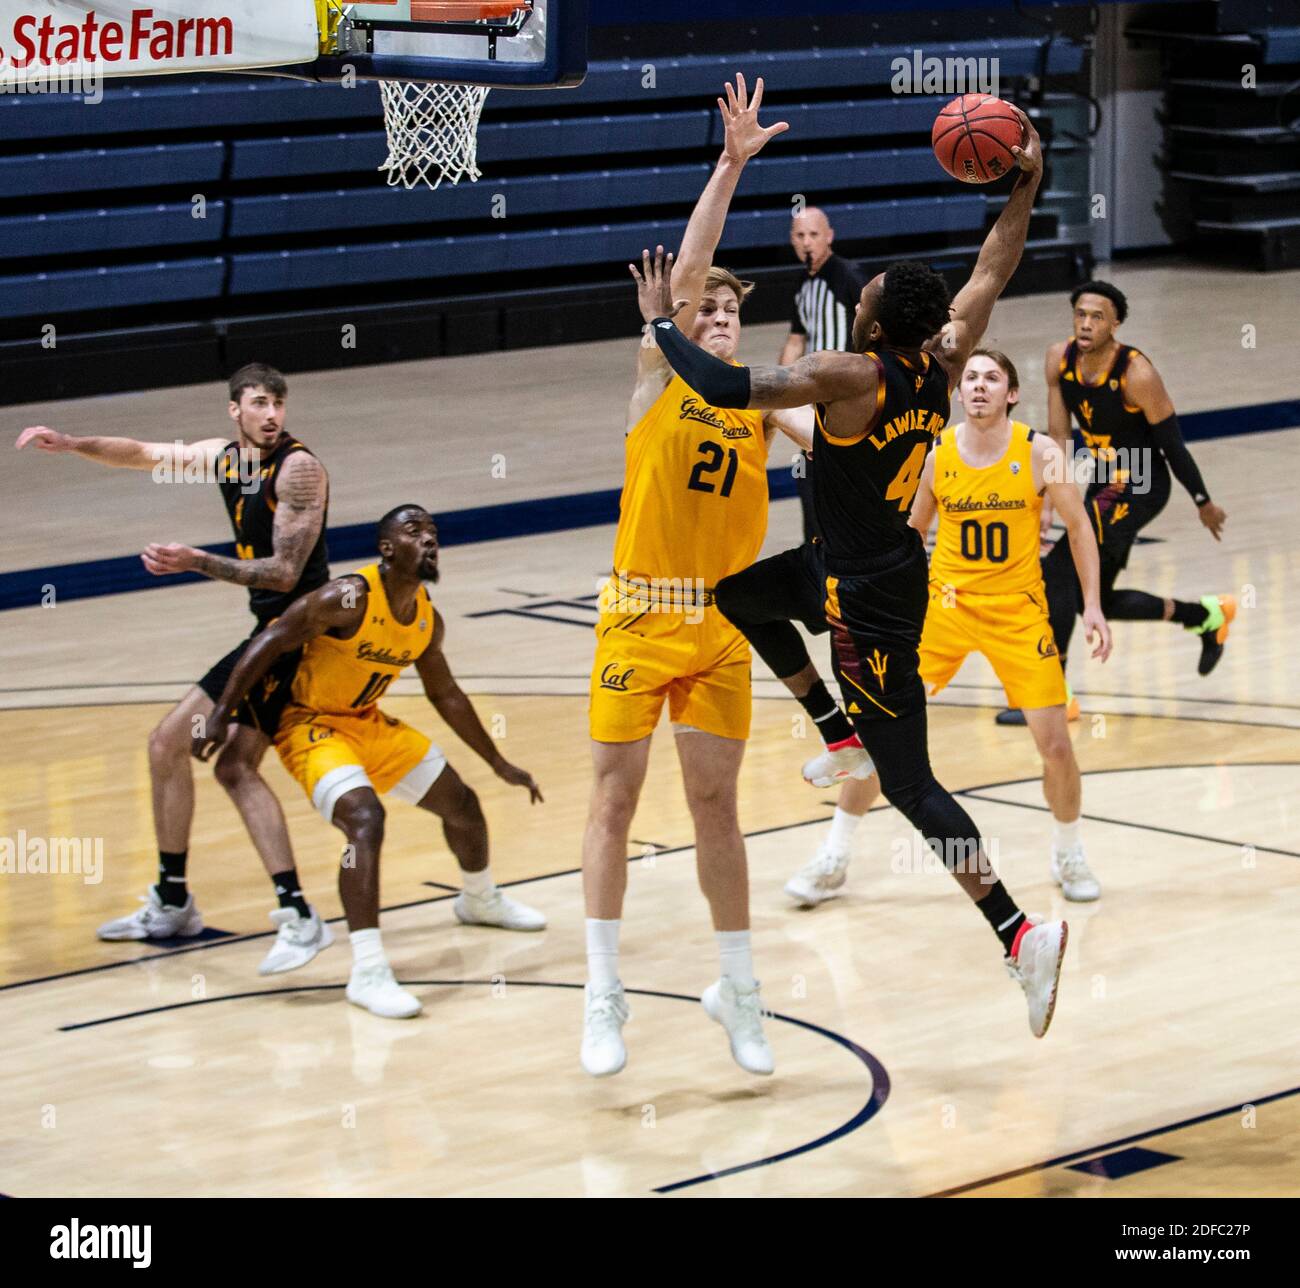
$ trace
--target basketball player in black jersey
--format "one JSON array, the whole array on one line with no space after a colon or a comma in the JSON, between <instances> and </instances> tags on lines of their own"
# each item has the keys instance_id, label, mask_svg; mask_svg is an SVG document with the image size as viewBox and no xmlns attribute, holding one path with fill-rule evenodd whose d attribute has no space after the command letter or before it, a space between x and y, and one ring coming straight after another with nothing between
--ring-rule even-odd
<instances>
[{"instance_id":1,"label":"basketball player in black jersey","mask_svg":"<svg viewBox=\"0 0 1300 1288\"><path fill-rule=\"evenodd\" d=\"M179 544L149 545L141 559L153 575L194 572L249 588L250 606L257 622L251 636L216 663L149 735L149 757L160 868L158 883L148 889L141 910L99 927L98 937L109 940L166 939L199 935L204 925L185 877L194 800L189 751L195 718L206 720L248 642L298 598L329 581L325 533L328 480L320 461L285 429L287 386L283 376L271 368L254 363L239 370L229 381L229 415L239 431L237 439L212 438L190 443L149 443L123 438L71 436L43 427L25 429L16 446L32 444L49 453L72 453L105 465L153 471L156 481L216 480L231 520L237 547L236 559ZM330 929L306 903L299 884L283 811L258 769L290 694L297 656L282 659L236 715L236 726L215 762L215 776L233 800L274 883L280 907L271 917L279 929L276 942L258 970L265 975L300 967L333 940Z\"/></svg>"},{"instance_id":2,"label":"basketball player in black jersey","mask_svg":"<svg viewBox=\"0 0 1300 1288\"><path fill-rule=\"evenodd\" d=\"M671 322L672 299L650 328L671 366L713 407L780 408L817 404L813 480L821 543L785 563L772 587L759 584L728 596L727 581L750 578L755 568L719 583L718 602L818 722L828 746L865 761L862 750L847 744L855 733L878 770L883 793L934 848L999 937L1012 973L1027 994L1031 1032L1041 1038L1051 1021L1067 934L1064 922L1030 923L995 876L971 817L934 778L928 757L925 688L919 676L918 648L928 601L928 569L923 541L907 523L930 445L948 419L951 392L985 329L993 307L1020 260L1042 171L1041 144L1029 119L1020 112L1025 142L1015 152L1020 174L967 283L951 303L944 280L920 263L896 264L864 287L854 321L854 353L821 351L786 367L734 367L693 346ZM813 583L832 632L832 657L853 727L835 709L790 622L772 621L772 601L796 601L798 582Z\"/></svg>"},{"instance_id":3,"label":"basketball player in black jersey","mask_svg":"<svg viewBox=\"0 0 1300 1288\"><path fill-rule=\"evenodd\" d=\"M1199 471L1181 436L1174 406L1155 367L1141 351L1119 341L1115 333L1128 314L1125 295L1109 282L1092 280L1075 288L1070 297L1073 313L1073 338L1048 347L1045 368L1049 399L1049 432L1071 460L1071 418L1077 424L1095 467L1084 499L1097 536L1101 565L1101 605L1110 620L1171 621L1200 636L1199 675L1208 675L1219 662L1237 606L1229 595L1204 595L1195 603L1114 587L1138 534L1162 512L1171 494L1171 473L1191 496L1201 522L1219 541L1227 515L1210 498ZM1081 611L1082 597L1066 537L1062 537L1042 561L1052 627L1064 667L1076 614ZM1021 712L1003 712L998 723L1024 723Z\"/></svg>"}]
</instances>

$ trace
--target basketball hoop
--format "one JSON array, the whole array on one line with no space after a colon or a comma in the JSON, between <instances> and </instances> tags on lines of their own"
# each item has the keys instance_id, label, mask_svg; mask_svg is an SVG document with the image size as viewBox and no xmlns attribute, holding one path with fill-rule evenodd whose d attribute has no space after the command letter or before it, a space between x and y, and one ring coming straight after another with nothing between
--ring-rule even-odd
<instances>
[{"instance_id":1,"label":"basketball hoop","mask_svg":"<svg viewBox=\"0 0 1300 1288\"><path fill-rule=\"evenodd\" d=\"M390 186L402 185L409 190L422 183L434 190L446 179L454 185L467 176L473 182L481 178L476 159L477 130L489 87L458 82L381 81L389 156L382 166ZM416 22L440 24L442 30L488 37L491 59L495 59L497 37L517 35L533 12L532 0L488 0L479 4L467 0L411 0L411 16Z\"/></svg>"}]
</instances>

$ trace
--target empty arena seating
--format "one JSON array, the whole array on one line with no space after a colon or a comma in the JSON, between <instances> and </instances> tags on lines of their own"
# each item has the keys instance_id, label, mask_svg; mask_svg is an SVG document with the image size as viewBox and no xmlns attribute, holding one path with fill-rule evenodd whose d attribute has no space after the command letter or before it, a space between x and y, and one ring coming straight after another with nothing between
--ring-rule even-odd
<instances>
[{"instance_id":1,"label":"empty arena seating","mask_svg":"<svg viewBox=\"0 0 1300 1288\"><path fill-rule=\"evenodd\" d=\"M301 308L328 308L343 287L357 303L473 295L497 285L551 290L570 282L609 281L646 244L677 239L708 172L722 133L712 102L722 78L737 66L768 79L770 114L792 124L748 169L722 246L745 267L789 263L787 233L793 193L829 208L841 243L866 257L898 245L910 252L977 245L1005 194L958 188L939 173L928 147L929 126L946 96L890 94L890 66L911 48L884 46L658 59L648 85L642 62L595 61L583 86L570 90L491 94L479 134L480 182L430 191L389 188L378 168L386 153L378 87L320 85L258 75L105 82L102 103L19 93L0 97L0 348L30 343L34 320L56 322L76 334ZM927 57L997 56L1002 84L1042 73L1072 79L1082 67L1083 49L1066 39L1020 38L927 46ZM1034 237L1057 238L1051 219Z\"/></svg>"},{"instance_id":2,"label":"empty arena seating","mask_svg":"<svg viewBox=\"0 0 1300 1288\"><path fill-rule=\"evenodd\" d=\"M1133 26L1129 36L1161 45L1166 75L1164 219L1170 236L1210 258L1229 257L1265 270L1300 267L1300 51L1300 27L1259 26L1245 31L1219 13L1204 15L1207 28L1217 17L1221 30Z\"/></svg>"}]
</instances>

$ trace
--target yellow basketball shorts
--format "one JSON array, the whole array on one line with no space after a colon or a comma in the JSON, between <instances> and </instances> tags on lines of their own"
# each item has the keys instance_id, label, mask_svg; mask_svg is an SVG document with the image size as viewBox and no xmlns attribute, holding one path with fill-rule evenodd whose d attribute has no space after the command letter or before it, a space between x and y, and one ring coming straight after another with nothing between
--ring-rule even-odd
<instances>
[{"instance_id":1,"label":"yellow basketball shorts","mask_svg":"<svg viewBox=\"0 0 1300 1288\"><path fill-rule=\"evenodd\" d=\"M950 682L970 652L980 652L991 663L1011 707L1034 710L1067 702L1065 682L1047 612L1045 594L1025 592L1013 594L960 594L931 580L929 602L920 645L920 674L929 695L934 696Z\"/></svg>"},{"instance_id":2,"label":"yellow basketball shorts","mask_svg":"<svg viewBox=\"0 0 1300 1288\"><path fill-rule=\"evenodd\" d=\"M392 791L398 796L418 804L447 763L440 750L424 734L373 707L361 713L337 714L316 713L292 704L286 709L274 744L284 766L328 821L332 819L334 805L340 796L356 787L369 786L379 795Z\"/></svg>"},{"instance_id":3,"label":"yellow basketball shorts","mask_svg":"<svg viewBox=\"0 0 1300 1288\"><path fill-rule=\"evenodd\" d=\"M590 682L589 724L592 739L619 744L648 736L657 725L666 701L672 723L740 741L748 738L751 718L751 653L746 639L711 605L689 613L655 612L602 614L596 626L597 644Z\"/></svg>"}]
</instances>

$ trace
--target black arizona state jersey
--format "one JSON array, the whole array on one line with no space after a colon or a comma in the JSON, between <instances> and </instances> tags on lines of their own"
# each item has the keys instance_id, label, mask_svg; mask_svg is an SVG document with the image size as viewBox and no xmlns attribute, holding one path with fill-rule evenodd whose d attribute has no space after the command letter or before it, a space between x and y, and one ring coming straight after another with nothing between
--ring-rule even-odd
<instances>
[{"instance_id":1,"label":"black arizona state jersey","mask_svg":"<svg viewBox=\"0 0 1300 1288\"><path fill-rule=\"evenodd\" d=\"M1116 496L1129 490L1132 461L1141 460L1150 473L1150 491L1154 494L1169 491L1169 471L1162 453L1155 449L1143 411L1128 403L1126 382L1132 359L1142 355L1138 349L1121 345L1106 375L1097 383L1086 383L1079 368L1077 343L1072 338L1067 345L1060 364L1060 389L1066 406L1081 430L1083 440L1097 468L1087 493L1090 498L1105 490Z\"/></svg>"},{"instance_id":2,"label":"black arizona state jersey","mask_svg":"<svg viewBox=\"0 0 1300 1288\"><path fill-rule=\"evenodd\" d=\"M287 435L283 435L273 451L256 462L247 457L241 462L238 441L227 444L217 458L217 480L234 529L238 558L243 559L269 558L274 554L273 527L277 504L276 479L286 459L295 452L308 451L302 443ZM322 516L321 530L297 584L288 592L259 588L249 588L250 608L260 623L264 624L283 613L297 598L324 585L329 579L328 557L325 534L327 511Z\"/></svg>"},{"instance_id":3,"label":"black arizona state jersey","mask_svg":"<svg viewBox=\"0 0 1300 1288\"><path fill-rule=\"evenodd\" d=\"M827 556L858 560L896 548L907 536L910 511L933 438L945 427L951 410L947 375L940 363L924 351L910 358L897 350L883 349L865 354L877 364L879 376L875 411L860 433L851 438L829 438L823 431L824 406L818 405L813 490L817 523Z\"/></svg>"}]
</instances>

